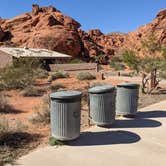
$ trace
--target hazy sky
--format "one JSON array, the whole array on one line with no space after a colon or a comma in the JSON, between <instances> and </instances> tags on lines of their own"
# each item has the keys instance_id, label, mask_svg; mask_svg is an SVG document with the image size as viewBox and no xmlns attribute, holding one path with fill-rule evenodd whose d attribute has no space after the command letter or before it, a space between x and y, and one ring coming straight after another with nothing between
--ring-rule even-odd
<instances>
[{"instance_id":1,"label":"hazy sky","mask_svg":"<svg viewBox=\"0 0 166 166\"><path fill-rule=\"evenodd\" d=\"M136 30L139 26L145 24L149 22L156 16L157 12L161 9L166 8L166 0L1 0L0 11L0 16L4 18L10 18L23 13L31 11L31 5L36 3L42 6L46 6L51 5L55 6L55 7L65 14L72 17L82 24L82 29L86 30L97 28L101 29L101 31L105 33L121 31L122 32L127 32Z\"/></svg>"}]
</instances>

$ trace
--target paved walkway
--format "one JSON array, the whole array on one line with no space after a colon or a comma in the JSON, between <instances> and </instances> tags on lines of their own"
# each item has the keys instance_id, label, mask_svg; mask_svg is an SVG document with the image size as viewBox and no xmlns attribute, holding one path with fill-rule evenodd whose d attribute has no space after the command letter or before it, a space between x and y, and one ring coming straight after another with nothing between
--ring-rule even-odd
<instances>
[{"instance_id":1,"label":"paved walkway","mask_svg":"<svg viewBox=\"0 0 166 166\"><path fill-rule=\"evenodd\" d=\"M20 166L166 166L166 101L161 102L140 110L136 119L118 119L111 129L107 129L97 127L93 127L88 130L81 135L81 137L70 146L54 147L47 147L33 152L21 158L16 162Z\"/></svg>"}]
</instances>

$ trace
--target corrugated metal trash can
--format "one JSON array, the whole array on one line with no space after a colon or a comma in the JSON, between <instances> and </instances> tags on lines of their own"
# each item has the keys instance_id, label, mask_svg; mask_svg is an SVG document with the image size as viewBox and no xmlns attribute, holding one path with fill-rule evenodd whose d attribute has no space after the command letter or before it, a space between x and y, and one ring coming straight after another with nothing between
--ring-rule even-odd
<instances>
[{"instance_id":1,"label":"corrugated metal trash can","mask_svg":"<svg viewBox=\"0 0 166 166\"><path fill-rule=\"evenodd\" d=\"M51 134L55 139L65 141L69 140L73 140L80 136L80 123L81 103L81 95L82 93L78 91L61 91L59 92L58 92L50 94L51 103L50 106L51 126Z\"/></svg>"},{"instance_id":2,"label":"corrugated metal trash can","mask_svg":"<svg viewBox=\"0 0 166 166\"><path fill-rule=\"evenodd\" d=\"M112 124L114 122L115 118L115 102L116 90L114 86L108 85L104 85L102 86L97 86L89 89L89 105L90 117L95 124L99 126L108 126Z\"/></svg>"},{"instance_id":3,"label":"corrugated metal trash can","mask_svg":"<svg viewBox=\"0 0 166 166\"><path fill-rule=\"evenodd\" d=\"M122 83L117 85L117 89L116 106L116 115L135 115L137 112L138 102L139 90L139 86L138 84L128 83Z\"/></svg>"}]
</instances>

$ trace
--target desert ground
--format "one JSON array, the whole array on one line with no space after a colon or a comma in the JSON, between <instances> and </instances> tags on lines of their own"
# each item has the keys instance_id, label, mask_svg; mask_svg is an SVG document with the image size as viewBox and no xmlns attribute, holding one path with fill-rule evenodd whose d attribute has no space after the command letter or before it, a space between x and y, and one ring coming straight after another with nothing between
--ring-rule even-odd
<instances>
[{"instance_id":1,"label":"desert ground","mask_svg":"<svg viewBox=\"0 0 166 166\"><path fill-rule=\"evenodd\" d=\"M98 73L96 79L92 80L78 80L75 73L70 73L68 78L60 78L55 80L51 82L48 81L48 78L40 79L36 79L34 83L34 87L42 92L39 96L34 97L30 96L26 97L21 94L20 90L10 90L0 91L6 97L8 106L11 108L5 112L1 112L0 116L8 119L10 124L14 124L19 122L20 126L22 126L24 135L20 132L8 137L5 141L5 145L3 141L0 144L1 148L0 153L5 161L9 162L16 159L21 156L24 155L37 148L46 146L49 144L50 130L50 123L45 119L46 117L41 118L40 122L32 121L36 115L36 112L40 112L43 101L44 98L49 98L49 94L54 92L58 90L58 88L55 90L51 90L51 85L61 85L59 90L77 90L83 93L82 101L81 120L81 132L89 128L88 119L88 109L87 102L88 90L91 86L105 84L110 84L115 86L119 83L126 82L132 82L140 84L141 82L141 77L115 76L107 76L103 81ZM166 100L166 94L162 93L155 93L150 95L144 94L143 95L140 90L139 99L139 109L144 107L161 101ZM163 80L161 83L161 87L162 91L163 93L166 87L166 82ZM106 70L108 74L108 69L105 65L103 72L102 73ZM89 125L93 125L92 123Z\"/></svg>"}]
</instances>

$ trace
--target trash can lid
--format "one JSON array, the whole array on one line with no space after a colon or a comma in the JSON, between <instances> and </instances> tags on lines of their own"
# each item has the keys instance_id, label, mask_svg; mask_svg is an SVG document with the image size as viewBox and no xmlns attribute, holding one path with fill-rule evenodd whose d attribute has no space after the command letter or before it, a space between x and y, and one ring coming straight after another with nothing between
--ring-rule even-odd
<instances>
[{"instance_id":1,"label":"trash can lid","mask_svg":"<svg viewBox=\"0 0 166 166\"><path fill-rule=\"evenodd\" d=\"M53 93L50 94L50 98L57 99L71 99L81 97L81 95L82 93L78 91L61 91Z\"/></svg>"},{"instance_id":2,"label":"trash can lid","mask_svg":"<svg viewBox=\"0 0 166 166\"><path fill-rule=\"evenodd\" d=\"M139 84L133 83L120 83L122 84L118 84L117 87L131 88L139 88Z\"/></svg>"},{"instance_id":3,"label":"trash can lid","mask_svg":"<svg viewBox=\"0 0 166 166\"><path fill-rule=\"evenodd\" d=\"M89 93L93 93L96 94L101 93L105 93L113 91L115 88L114 86L110 85L103 85L101 86L96 86L94 87L89 89Z\"/></svg>"}]
</instances>

